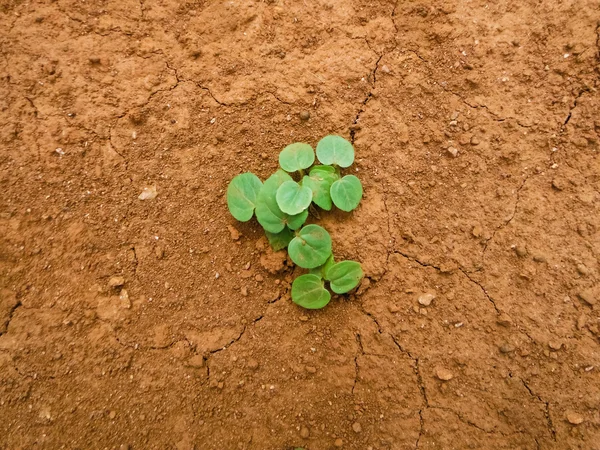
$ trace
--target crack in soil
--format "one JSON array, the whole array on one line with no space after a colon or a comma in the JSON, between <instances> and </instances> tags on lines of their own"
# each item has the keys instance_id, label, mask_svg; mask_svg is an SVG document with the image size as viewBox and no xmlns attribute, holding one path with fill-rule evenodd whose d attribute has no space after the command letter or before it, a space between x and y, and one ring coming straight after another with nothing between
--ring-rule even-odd
<instances>
[{"instance_id":1,"label":"crack in soil","mask_svg":"<svg viewBox=\"0 0 600 450\"><path fill-rule=\"evenodd\" d=\"M553 440L556 441L556 430L553 424L550 414L550 402L543 400L540 395L535 394L524 379L519 379L522 383L531 396L535 398L544 405L544 412L546 419L548 429Z\"/></svg>"},{"instance_id":2,"label":"crack in soil","mask_svg":"<svg viewBox=\"0 0 600 450\"><path fill-rule=\"evenodd\" d=\"M359 333L356 333L355 338L357 342L358 346L359 353L354 357L355 372L355 376L351 392L353 395L359 378L359 368L358 357L361 355L365 355L364 349L362 344L361 337Z\"/></svg>"},{"instance_id":3,"label":"crack in soil","mask_svg":"<svg viewBox=\"0 0 600 450\"><path fill-rule=\"evenodd\" d=\"M17 299L16 303L10 309L8 313L8 317L5 322L3 328L5 328L5 332L0 332L0 336L4 335L4 334L8 333L8 329L11 322L17 309L22 306L22 302L21 301Z\"/></svg>"},{"instance_id":4,"label":"crack in soil","mask_svg":"<svg viewBox=\"0 0 600 450\"><path fill-rule=\"evenodd\" d=\"M580 89L570 108L566 118L563 123L563 126L566 126L569 122L571 120L572 114L576 107L577 107L578 101L585 93L589 92L589 88L585 87L582 89Z\"/></svg>"},{"instance_id":5,"label":"crack in soil","mask_svg":"<svg viewBox=\"0 0 600 450\"><path fill-rule=\"evenodd\" d=\"M526 183L531 176L531 175L525 177L521 184L518 188L515 195L516 196L511 216L503 223L496 227L492 233L491 237L485 241L484 247L482 253L481 261L482 267L485 263L485 254L488 248L490 243L495 239L496 233L504 228L510 224L516 215L520 201L520 194Z\"/></svg>"}]
</instances>

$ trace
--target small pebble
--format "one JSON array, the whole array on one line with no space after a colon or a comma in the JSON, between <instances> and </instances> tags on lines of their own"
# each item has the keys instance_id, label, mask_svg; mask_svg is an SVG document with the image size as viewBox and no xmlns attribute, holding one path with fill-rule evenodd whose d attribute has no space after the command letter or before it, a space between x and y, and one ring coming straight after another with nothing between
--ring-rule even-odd
<instances>
[{"instance_id":1,"label":"small pebble","mask_svg":"<svg viewBox=\"0 0 600 450\"><path fill-rule=\"evenodd\" d=\"M305 322L309 320L309 317L305 315L303 315L299 317L299 320L303 322Z\"/></svg>"},{"instance_id":2,"label":"small pebble","mask_svg":"<svg viewBox=\"0 0 600 450\"><path fill-rule=\"evenodd\" d=\"M478 137L474 136L473 136L470 141L471 145L476 146L480 144L480 141Z\"/></svg>"},{"instance_id":3,"label":"small pebble","mask_svg":"<svg viewBox=\"0 0 600 450\"><path fill-rule=\"evenodd\" d=\"M580 275L584 276L589 275L590 271L589 270L585 265L580 263L581 264L577 264L577 270Z\"/></svg>"},{"instance_id":4,"label":"small pebble","mask_svg":"<svg viewBox=\"0 0 600 450\"><path fill-rule=\"evenodd\" d=\"M502 344L501 344L499 348L500 352L505 354L513 352L515 349L515 347L511 344L506 342Z\"/></svg>"},{"instance_id":5,"label":"small pebble","mask_svg":"<svg viewBox=\"0 0 600 450\"><path fill-rule=\"evenodd\" d=\"M248 295L248 291L247 287L243 286L240 290L242 296L246 297Z\"/></svg>"},{"instance_id":6,"label":"small pebble","mask_svg":"<svg viewBox=\"0 0 600 450\"><path fill-rule=\"evenodd\" d=\"M317 369L315 367L311 366L306 366L305 369L307 372L313 374L317 372Z\"/></svg>"},{"instance_id":7,"label":"small pebble","mask_svg":"<svg viewBox=\"0 0 600 450\"><path fill-rule=\"evenodd\" d=\"M232 241L236 241L240 239L240 234L238 230L234 227L230 225L227 226L227 227L230 233Z\"/></svg>"},{"instance_id":8,"label":"small pebble","mask_svg":"<svg viewBox=\"0 0 600 450\"><path fill-rule=\"evenodd\" d=\"M497 318L497 323L502 326L507 327L508 327L512 325L512 320L509 315L505 313L501 313Z\"/></svg>"},{"instance_id":9,"label":"small pebble","mask_svg":"<svg viewBox=\"0 0 600 450\"><path fill-rule=\"evenodd\" d=\"M125 282L124 278L121 276L114 276L109 279L108 286L112 288L123 286Z\"/></svg>"},{"instance_id":10,"label":"small pebble","mask_svg":"<svg viewBox=\"0 0 600 450\"><path fill-rule=\"evenodd\" d=\"M551 349L557 351L561 349L563 344L559 341L551 340L548 344Z\"/></svg>"},{"instance_id":11,"label":"small pebble","mask_svg":"<svg viewBox=\"0 0 600 450\"><path fill-rule=\"evenodd\" d=\"M435 295L430 293L426 293L421 295L418 297L418 303L422 305L423 306L429 306L435 298Z\"/></svg>"},{"instance_id":12,"label":"small pebble","mask_svg":"<svg viewBox=\"0 0 600 450\"><path fill-rule=\"evenodd\" d=\"M566 418L569 423L574 425L578 425L582 423L583 423L584 419L582 415L574 411L570 410L567 410L565 416Z\"/></svg>"},{"instance_id":13,"label":"small pebble","mask_svg":"<svg viewBox=\"0 0 600 450\"><path fill-rule=\"evenodd\" d=\"M578 330L582 330L585 326L587 322L587 320L586 316L582 314L578 318L576 324Z\"/></svg>"},{"instance_id":14,"label":"small pebble","mask_svg":"<svg viewBox=\"0 0 600 450\"><path fill-rule=\"evenodd\" d=\"M310 436L310 432L308 428L305 426L303 426L300 431L300 434L302 438L306 439Z\"/></svg>"},{"instance_id":15,"label":"small pebble","mask_svg":"<svg viewBox=\"0 0 600 450\"><path fill-rule=\"evenodd\" d=\"M552 182L552 187L557 190L560 191L564 190L566 186L565 185L564 181L560 179L554 179Z\"/></svg>"},{"instance_id":16,"label":"small pebble","mask_svg":"<svg viewBox=\"0 0 600 450\"><path fill-rule=\"evenodd\" d=\"M458 149L457 149L454 147L448 147L447 151L451 156L456 158L458 155Z\"/></svg>"},{"instance_id":17,"label":"small pebble","mask_svg":"<svg viewBox=\"0 0 600 450\"><path fill-rule=\"evenodd\" d=\"M593 294L590 288L585 290L581 291L577 294L579 298L589 305L592 306L596 304L596 299Z\"/></svg>"},{"instance_id":18,"label":"small pebble","mask_svg":"<svg viewBox=\"0 0 600 450\"><path fill-rule=\"evenodd\" d=\"M252 370L256 370L259 368L259 364L258 361L254 360L255 359L250 359L247 364L247 367Z\"/></svg>"},{"instance_id":19,"label":"small pebble","mask_svg":"<svg viewBox=\"0 0 600 450\"><path fill-rule=\"evenodd\" d=\"M301 111L299 115L301 120L303 121L307 121L310 117L310 112L306 111Z\"/></svg>"},{"instance_id":20,"label":"small pebble","mask_svg":"<svg viewBox=\"0 0 600 450\"><path fill-rule=\"evenodd\" d=\"M156 186L151 186L149 187L144 187L141 193L138 198L141 200L151 200L157 197L157 193Z\"/></svg>"},{"instance_id":21,"label":"small pebble","mask_svg":"<svg viewBox=\"0 0 600 450\"><path fill-rule=\"evenodd\" d=\"M482 229L481 226L477 225L473 227L472 231L472 235L477 238L481 237L482 233Z\"/></svg>"},{"instance_id":22,"label":"small pebble","mask_svg":"<svg viewBox=\"0 0 600 450\"><path fill-rule=\"evenodd\" d=\"M442 367L438 367L437 369L436 367L436 374L437 378L443 381L448 381L452 379L453 375L449 370Z\"/></svg>"},{"instance_id":23,"label":"small pebble","mask_svg":"<svg viewBox=\"0 0 600 450\"><path fill-rule=\"evenodd\" d=\"M362 427L360 423L359 422L355 422L352 426L353 431L356 433L361 433L362 431Z\"/></svg>"},{"instance_id":24,"label":"small pebble","mask_svg":"<svg viewBox=\"0 0 600 450\"><path fill-rule=\"evenodd\" d=\"M521 245L517 245L515 248L515 250L516 254L520 257L525 257L527 254L527 250L525 246Z\"/></svg>"},{"instance_id":25,"label":"small pebble","mask_svg":"<svg viewBox=\"0 0 600 450\"><path fill-rule=\"evenodd\" d=\"M343 440L341 438L337 438L334 443L335 447L342 447L343 445Z\"/></svg>"},{"instance_id":26,"label":"small pebble","mask_svg":"<svg viewBox=\"0 0 600 450\"><path fill-rule=\"evenodd\" d=\"M533 256L533 260L536 262L540 263L544 263L547 262L547 259L545 255L541 254L537 254Z\"/></svg>"},{"instance_id":27,"label":"small pebble","mask_svg":"<svg viewBox=\"0 0 600 450\"><path fill-rule=\"evenodd\" d=\"M264 277L262 275L258 274L255 276L255 280L258 282L262 282L264 279Z\"/></svg>"},{"instance_id":28,"label":"small pebble","mask_svg":"<svg viewBox=\"0 0 600 450\"><path fill-rule=\"evenodd\" d=\"M111 420L115 419L116 415L116 412L114 411L110 411L109 416L109 417Z\"/></svg>"}]
</instances>

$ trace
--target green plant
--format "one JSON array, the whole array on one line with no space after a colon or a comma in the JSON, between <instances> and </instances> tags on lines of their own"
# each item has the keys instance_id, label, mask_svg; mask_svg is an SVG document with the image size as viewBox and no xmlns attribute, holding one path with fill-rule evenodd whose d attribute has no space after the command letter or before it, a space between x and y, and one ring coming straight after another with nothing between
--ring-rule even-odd
<instances>
[{"instance_id":1,"label":"green plant","mask_svg":"<svg viewBox=\"0 0 600 450\"><path fill-rule=\"evenodd\" d=\"M351 143L338 135L329 135L320 140L315 150L320 165L315 165L315 153L309 144L293 143L284 148L279 155L280 169L263 182L253 173L243 173L233 178L227 189L228 207L233 217L242 222L248 221L255 215L265 232L271 246L276 251L287 247L289 256L294 263L309 272L293 280L291 292L292 299L296 304L309 309L324 308L329 302L332 296L325 286L326 281L334 293L345 294L357 286L364 275L360 263L353 261L335 262L332 252L332 241L328 232L319 225L311 224L303 226L308 218L311 203L329 212L334 205L343 211L350 212L358 206L363 194L361 181L354 175L341 175L340 168L348 168L354 161L354 150ZM294 180L289 173L294 174L299 181Z\"/></svg>"}]
</instances>

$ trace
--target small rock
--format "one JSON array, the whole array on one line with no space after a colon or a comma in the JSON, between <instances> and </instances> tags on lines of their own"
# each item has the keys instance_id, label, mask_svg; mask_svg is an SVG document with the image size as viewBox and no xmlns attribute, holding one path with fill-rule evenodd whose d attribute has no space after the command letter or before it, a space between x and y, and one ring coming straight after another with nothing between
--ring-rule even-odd
<instances>
[{"instance_id":1,"label":"small rock","mask_svg":"<svg viewBox=\"0 0 600 450\"><path fill-rule=\"evenodd\" d=\"M580 263L581 264L577 264L577 270L580 275L584 276L589 275L590 271L589 270L585 265Z\"/></svg>"},{"instance_id":2,"label":"small rock","mask_svg":"<svg viewBox=\"0 0 600 450\"><path fill-rule=\"evenodd\" d=\"M114 411L110 411L109 416L110 419L113 420L114 420L116 416L116 412L113 410Z\"/></svg>"},{"instance_id":3,"label":"small rock","mask_svg":"<svg viewBox=\"0 0 600 450\"><path fill-rule=\"evenodd\" d=\"M204 356L200 355L193 355L187 362L187 366L194 368L203 368L205 364Z\"/></svg>"},{"instance_id":4,"label":"small rock","mask_svg":"<svg viewBox=\"0 0 600 450\"><path fill-rule=\"evenodd\" d=\"M165 251L164 250L161 246L157 246L155 249L155 255L157 259L162 259L164 256Z\"/></svg>"},{"instance_id":5,"label":"small rock","mask_svg":"<svg viewBox=\"0 0 600 450\"><path fill-rule=\"evenodd\" d=\"M387 65L383 65L381 69L384 73L390 73L390 70L388 66Z\"/></svg>"},{"instance_id":6,"label":"small rock","mask_svg":"<svg viewBox=\"0 0 600 450\"><path fill-rule=\"evenodd\" d=\"M429 306L435 298L435 295L431 293L427 293L420 295L418 298L418 303L422 305L423 306Z\"/></svg>"},{"instance_id":7,"label":"small rock","mask_svg":"<svg viewBox=\"0 0 600 450\"><path fill-rule=\"evenodd\" d=\"M252 370L257 370L259 367L259 362L254 359L250 359L247 364L247 367Z\"/></svg>"},{"instance_id":8,"label":"small rock","mask_svg":"<svg viewBox=\"0 0 600 450\"><path fill-rule=\"evenodd\" d=\"M471 145L476 146L480 144L480 141L478 137L474 136L473 136L470 141Z\"/></svg>"},{"instance_id":9,"label":"small rock","mask_svg":"<svg viewBox=\"0 0 600 450\"><path fill-rule=\"evenodd\" d=\"M120 444L119 450L130 450L130 446L127 444L122 444L121 446Z\"/></svg>"},{"instance_id":10,"label":"small rock","mask_svg":"<svg viewBox=\"0 0 600 450\"><path fill-rule=\"evenodd\" d=\"M108 285L110 288L114 288L119 287L124 285L125 281L123 277L121 276L114 276L109 279Z\"/></svg>"},{"instance_id":11,"label":"small rock","mask_svg":"<svg viewBox=\"0 0 600 450\"><path fill-rule=\"evenodd\" d=\"M525 246L521 245L517 245L515 248L515 250L516 254L520 257L525 257L527 254L527 250Z\"/></svg>"},{"instance_id":12,"label":"small rock","mask_svg":"<svg viewBox=\"0 0 600 450\"><path fill-rule=\"evenodd\" d=\"M578 330L582 330L585 326L587 322L587 320L586 316L582 314L582 315L579 316L576 323L576 326Z\"/></svg>"},{"instance_id":13,"label":"small rock","mask_svg":"<svg viewBox=\"0 0 600 450\"><path fill-rule=\"evenodd\" d=\"M510 327L512 324L512 320L509 315L503 312L497 317L497 323L502 326L506 327Z\"/></svg>"},{"instance_id":14,"label":"small rock","mask_svg":"<svg viewBox=\"0 0 600 450\"><path fill-rule=\"evenodd\" d=\"M581 291L577 294L579 298L589 305L592 306L596 304L596 299L593 294L591 289L586 289L582 291Z\"/></svg>"},{"instance_id":15,"label":"small rock","mask_svg":"<svg viewBox=\"0 0 600 450\"><path fill-rule=\"evenodd\" d=\"M337 438L334 443L335 447L342 447L343 445L343 440L341 438Z\"/></svg>"},{"instance_id":16,"label":"small rock","mask_svg":"<svg viewBox=\"0 0 600 450\"><path fill-rule=\"evenodd\" d=\"M128 309L131 308L131 302L128 293L126 289L122 289L119 296L120 302L120 307Z\"/></svg>"},{"instance_id":17,"label":"small rock","mask_svg":"<svg viewBox=\"0 0 600 450\"><path fill-rule=\"evenodd\" d=\"M536 262L540 263L544 263L547 262L547 259L545 255L541 254L537 254L533 256L533 260Z\"/></svg>"},{"instance_id":18,"label":"small rock","mask_svg":"<svg viewBox=\"0 0 600 450\"><path fill-rule=\"evenodd\" d=\"M506 343L501 344L499 348L500 352L504 354L510 353L514 351L515 349L515 347L511 344L507 342L504 342Z\"/></svg>"},{"instance_id":19,"label":"small rock","mask_svg":"<svg viewBox=\"0 0 600 450\"><path fill-rule=\"evenodd\" d=\"M360 423L359 422L355 422L352 426L353 431L356 433L361 433L362 431L362 427Z\"/></svg>"},{"instance_id":20,"label":"small rock","mask_svg":"<svg viewBox=\"0 0 600 450\"><path fill-rule=\"evenodd\" d=\"M230 233L231 237L232 240L235 241L239 240L241 235L240 234L238 230L234 227L230 225L227 226L227 227Z\"/></svg>"},{"instance_id":21,"label":"small rock","mask_svg":"<svg viewBox=\"0 0 600 450\"><path fill-rule=\"evenodd\" d=\"M473 227L472 231L472 235L477 238L481 237L482 233L482 229L481 226L477 225Z\"/></svg>"},{"instance_id":22,"label":"small rock","mask_svg":"<svg viewBox=\"0 0 600 450\"><path fill-rule=\"evenodd\" d=\"M240 290L241 295L245 297L248 295L248 291L247 287L243 286Z\"/></svg>"},{"instance_id":23,"label":"small rock","mask_svg":"<svg viewBox=\"0 0 600 450\"><path fill-rule=\"evenodd\" d=\"M303 322L305 322L309 320L309 317L305 315L303 315L299 317L299 320Z\"/></svg>"},{"instance_id":24,"label":"small rock","mask_svg":"<svg viewBox=\"0 0 600 450\"><path fill-rule=\"evenodd\" d=\"M452 379L453 375L449 370L442 367L437 367L435 372L437 378L443 381L448 381Z\"/></svg>"},{"instance_id":25,"label":"small rock","mask_svg":"<svg viewBox=\"0 0 600 450\"><path fill-rule=\"evenodd\" d=\"M565 416L567 420L570 424L577 425L583 423L584 419L582 415L576 412L571 410L567 410Z\"/></svg>"},{"instance_id":26,"label":"small rock","mask_svg":"<svg viewBox=\"0 0 600 450\"><path fill-rule=\"evenodd\" d=\"M564 190L566 186L564 180L560 179L554 179L552 182L552 187L557 190L560 191Z\"/></svg>"},{"instance_id":27,"label":"small rock","mask_svg":"<svg viewBox=\"0 0 600 450\"><path fill-rule=\"evenodd\" d=\"M306 366L305 368L306 372L313 374L314 374L318 371L317 370L315 367L311 366Z\"/></svg>"},{"instance_id":28,"label":"small rock","mask_svg":"<svg viewBox=\"0 0 600 450\"><path fill-rule=\"evenodd\" d=\"M151 200L157 197L157 193L156 186L151 186L149 187L144 187L141 193L138 198L141 200Z\"/></svg>"},{"instance_id":29,"label":"small rock","mask_svg":"<svg viewBox=\"0 0 600 450\"><path fill-rule=\"evenodd\" d=\"M264 277L262 275L258 274L255 276L255 280L258 282L262 282L264 279Z\"/></svg>"},{"instance_id":30,"label":"small rock","mask_svg":"<svg viewBox=\"0 0 600 450\"><path fill-rule=\"evenodd\" d=\"M454 147L449 147L448 146L447 151L452 157L456 158L458 155L458 149L457 149Z\"/></svg>"},{"instance_id":31,"label":"small rock","mask_svg":"<svg viewBox=\"0 0 600 450\"><path fill-rule=\"evenodd\" d=\"M550 340L548 344L551 349L557 351L561 349L563 345L562 342L553 340Z\"/></svg>"},{"instance_id":32,"label":"small rock","mask_svg":"<svg viewBox=\"0 0 600 450\"><path fill-rule=\"evenodd\" d=\"M310 430L305 426L303 426L300 431L300 435L303 439L307 439L310 435Z\"/></svg>"},{"instance_id":33,"label":"small rock","mask_svg":"<svg viewBox=\"0 0 600 450\"><path fill-rule=\"evenodd\" d=\"M306 111L301 111L299 115L301 120L304 121L305 121L309 120L310 116L310 112Z\"/></svg>"}]
</instances>

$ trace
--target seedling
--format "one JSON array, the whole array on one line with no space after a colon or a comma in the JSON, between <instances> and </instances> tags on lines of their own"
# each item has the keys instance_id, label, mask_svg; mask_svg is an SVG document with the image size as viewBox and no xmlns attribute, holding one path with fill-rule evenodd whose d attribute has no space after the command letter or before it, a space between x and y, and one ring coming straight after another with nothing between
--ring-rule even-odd
<instances>
[{"instance_id":1,"label":"seedling","mask_svg":"<svg viewBox=\"0 0 600 450\"><path fill-rule=\"evenodd\" d=\"M312 203L326 211L330 211L334 205L345 212L353 211L360 202L363 192L360 180L354 175L342 176L340 168L348 168L354 161L354 150L351 143L338 135L329 135L320 140L315 151L320 164L315 165L315 152L309 144L293 143L284 148L279 156L280 168L263 183L257 176L251 173L243 173L233 178L227 189L228 208L235 219L244 222L249 221L254 215L264 229L270 244L275 252L287 247L290 260L309 272L293 280L291 292L292 300L297 304L308 309L321 309L329 303L332 294L326 289L326 281L335 294L344 294L357 287L364 275L360 263L353 261L335 262L332 252L332 241L328 232L319 225L309 224L304 226ZM296 175L297 182L289 173Z\"/></svg>"}]
</instances>

